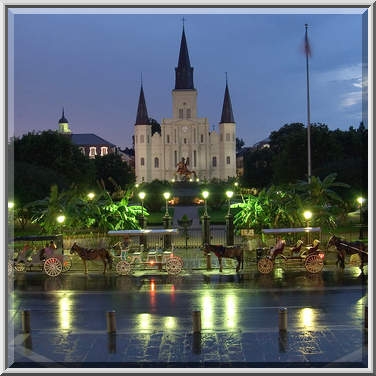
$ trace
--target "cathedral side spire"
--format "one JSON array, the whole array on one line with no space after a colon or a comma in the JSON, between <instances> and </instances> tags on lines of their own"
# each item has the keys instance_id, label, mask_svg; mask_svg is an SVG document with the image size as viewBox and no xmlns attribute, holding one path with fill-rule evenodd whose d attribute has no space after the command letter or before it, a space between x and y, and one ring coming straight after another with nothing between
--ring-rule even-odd
<instances>
[{"instance_id":1,"label":"cathedral side spire","mask_svg":"<svg viewBox=\"0 0 376 376\"><path fill-rule=\"evenodd\" d=\"M138 106L137 112L136 121L135 125L148 125L149 123L149 119L146 105L142 83L141 82L141 87Z\"/></svg>"},{"instance_id":2,"label":"cathedral side spire","mask_svg":"<svg viewBox=\"0 0 376 376\"><path fill-rule=\"evenodd\" d=\"M186 39L184 25L183 23L183 28L180 49L179 56L178 65L175 69L176 77L175 85L175 89L194 89L193 78L193 67L191 67Z\"/></svg>"},{"instance_id":3,"label":"cathedral side spire","mask_svg":"<svg viewBox=\"0 0 376 376\"><path fill-rule=\"evenodd\" d=\"M227 78L227 71L226 73L226 85L224 99L223 103L222 114L220 123L235 123L233 113L230 95L229 92Z\"/></svg>"}]
</instances>

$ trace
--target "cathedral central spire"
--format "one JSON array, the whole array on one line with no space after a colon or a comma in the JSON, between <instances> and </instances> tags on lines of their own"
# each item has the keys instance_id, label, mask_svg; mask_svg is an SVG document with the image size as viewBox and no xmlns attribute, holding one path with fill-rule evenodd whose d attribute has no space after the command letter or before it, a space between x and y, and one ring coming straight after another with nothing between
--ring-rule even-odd
<instances>
[{"instance_id":1,"label":"cathedral central spire","mask_svg":"<svg viewBox=\"0 0 376 376\"><path fill-rule=\"evenodd\" d=\"M191 67L190 62L186 39L184 26L183 24L183 29L180 48L179 56L178 65L175 69L176 77L175 85L175 89L189 89L194 90L193 77L193 67Z\"/></svg>"}]
</instances>

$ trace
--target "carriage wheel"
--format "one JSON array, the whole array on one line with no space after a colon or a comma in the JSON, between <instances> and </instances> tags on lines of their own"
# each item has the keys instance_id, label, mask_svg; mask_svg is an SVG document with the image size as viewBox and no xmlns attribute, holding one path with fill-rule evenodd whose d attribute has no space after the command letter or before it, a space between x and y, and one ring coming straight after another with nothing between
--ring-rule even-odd
<instances>
[{"instance_id":1,"label":"carriage wheel","mask_svg":"<svg viewBox=\"0 0 376 376\"><path fill-rule=\"evenodd\" d=\"M260 259L257 265L258 267L258 271L263 274L268 274L272 271L274 266L273 261L266 257Z\"/></svg>"},{"instance_id":2,"label":"carriage wheel","mask_svg":"<svg viewBox=\"0 0 376 376\"><path fill-rule=\"evenodd\" d=\"M72 261L70 257L68 256L63 256L62 267L62 272L66 272L70 270L72 266Z\"/></svg>"},{"instance_id":3,"label":"carriage wheel","mask_svg":"<svg viewBox=\"0 0 376 376\"><path fill-rule=\"evenodd\" d=\"M59 275L62 271L63 267L62 263L58 259L54 257L50 257L45 260L43 268L46 274L50 276L55 276Z\"/></svg>"},{"instance_id":4,"label":"carriage wheel","mask_svg":"<svg viewBox=\"0 0 376 376\"><path fill-rule=\"evenodd\" d=\"M283 257L279 255L275 258L274 262L274 266L278 268L278 267L280 268L284 268L286 263L286 259Z\"/></svg>"},{"instance_id":5,"label":"carriage wheel","mask_svg":"<svg viewBox=\"0 0 376 376\"><path fill-rule=\"evenodd\" d=\"M184 265L183 259L179 256L173 256L172 258L176 259L176 262L177 260L180 264L182 269Z\"/></svg>"},{"instance_id":6,"label":"carriage wheel","mask_svg":"<svg viewBox=\"0 0 376 376\"><path fill-rule=\"evenodd\" d=\"M322 259L316 254L311 254L313 255L308 255L305 260L305 267L308 272L312 273L316 273L320 272L323 268L324 264Z\"/></svg>"},{"instance_id":7,"label":"carriage wheel","mask_svg":"<svg viewBox=\"0 0 376 376\"><path fill-rule=\"evenodd\" d=\"M24 272L26 269L25 263L23 262L17 262L14 267L17 272Z\"/></svg>"},{"instance_id":8,"label":"carriage wheel","mask_svg":"<svg viewBox=\"0 0 376 376\"><path fill-rule=\"evenodd\" d=\"M361 266L361 259L359 255L360 254L354 254L350 256L350 262L349 260L350 266L354 266L359 267Z\"/></svg>"},{"instance_id":9,"label":"carriage wheel","mask_svg":"<svg viewBox=\"0 0 376 376\"><path fill-rule=\"evenodd\" d=\"M116 272L121 275L128 275L132 273L132 269L131 264L126 261L119 261L116 265Z\"/></svg>"},{"instance_id":10,"label":"carriage wheel","mask_svg":"<svg viewBox=\"0 0 376 376\"><path fill-rule=\"evenodd\" d=\"M180 273L182 269L182 259L178 257L174 256L175 257L169 258L166 262L166 270L168 273L169 274L175 275Z\"/></svg>"}]
</instances>

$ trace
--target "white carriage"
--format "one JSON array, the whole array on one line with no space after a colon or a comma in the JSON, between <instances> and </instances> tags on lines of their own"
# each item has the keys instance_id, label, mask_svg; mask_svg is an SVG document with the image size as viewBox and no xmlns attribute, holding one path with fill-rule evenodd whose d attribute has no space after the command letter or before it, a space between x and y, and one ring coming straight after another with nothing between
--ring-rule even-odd
<instances>
[{"instance_id":1,"label":"white carriage","mask_svg":"<svg viewBox=\"0 0 376 376\"><path fill-rule=\"evenodd\" d=\"M183 261L181 257L174 255L173 250L173 246L169 249L162 249L157 246L145 250L141 240L139 245L132 245L126 247L122 246L122 241L120 241L113 246L120 245L120 249L119 253L113 252L113 256L116 261L115 270L120 275L130 275L137 269L141 269L145 270L149 269L164 270L171 275L176 275L180 273L183 268ZM107 235L124 238L125 237L141 237L147 238L149 236L171 236L178 233L178 229L143 229L139 230L127 230L109 231Z\"/></svg>"},{"instance_id":2,"label":"white carriage","mask_svg":"<svg viewBox=\"0 0 376 376\"><path fill-rule=\"evenodd\" d=\"M63 244L63 236L59 234L60 235L35 235L15 237L11 242L8 258L8 275L12 274L14 269L17 272L23 272L37 268L39 270L43 271L50 276L55 277L71 269L72 263L71 259L68 255L64 255ZM52 241L57 248L49 248L48 246Z\"/></svg>"}]
</instances>

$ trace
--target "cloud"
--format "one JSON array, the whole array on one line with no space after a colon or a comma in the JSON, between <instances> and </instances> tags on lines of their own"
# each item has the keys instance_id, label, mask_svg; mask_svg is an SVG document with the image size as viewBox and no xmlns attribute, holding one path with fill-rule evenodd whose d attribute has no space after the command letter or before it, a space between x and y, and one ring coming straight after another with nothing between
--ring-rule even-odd
<instances>
[{"instance_id":1,"label":"cloud","mask_svg":"<svg viewBox=\"0 0 376 376\"><path fill-rule=\"evenodd\" d=\"M336 85L342 85L342 90L346 91L342 95L340 104L342 108L348 108L359 104L362 100L363 91L367 90L368 84L367 77L363 77L363 67L362 63L339 67L328 71L317 73L316 78L320 84L326 86L330 83L334 83Z\"/></svg>"},{"instance_id":2,"label":"cloud","mask_svg":"<svg viewBox=\"0 0 376 376\"><path fill-rule=\"evenodd\" d=\"M341 103L341 107L345 108L350 107L356 105L362 101L362 91L360 90L358 91L356 91L345 93L342 98Z\"/></svg>"}]
</instances>

